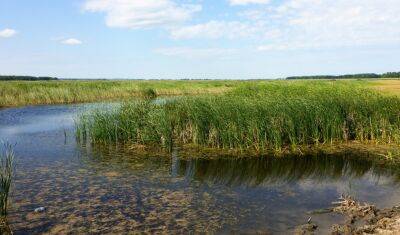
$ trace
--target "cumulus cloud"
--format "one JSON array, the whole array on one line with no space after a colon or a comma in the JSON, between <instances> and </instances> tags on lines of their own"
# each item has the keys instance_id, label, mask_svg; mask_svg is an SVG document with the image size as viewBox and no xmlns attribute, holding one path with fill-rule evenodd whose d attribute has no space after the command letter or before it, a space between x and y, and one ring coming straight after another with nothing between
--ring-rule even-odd
<instances>
[{"instance_id":1,"label":"cumulus cloud","mask_svg":"<svg viewBox=\"0 0 400 235\"><path fill-rule=\"evenodd\" d=\"M237 19L231 20L211 20L204 22L191 23L190 21L195 13L201 10L201 5L195 4L182 4L183 1L172 0L85 0L84 9L87 11L104 13L107 26L131 29L161 27L169 31L170 37L176 40L195 39L228 39L233 40L237 39L250 38L256 42L260 51L305 49L371 45L392 44L400 43L400 0L387 0L383 1L373 0L338 0L334 1L314 0L290 0L274 1L273 5L271 0L226 0L231 5L244 5L243 11L238 13ZM258 4L256 9L247 5ZM195 2L187 0L186 2Z\"/></svg>"},{"instance_id":2,"label":"cumulus cloud","mask_svg":"<svg viewBox=\"0 0 400 235\"><path fill-rule=\"evenodd\" d=\"M82 44L82 41L79 40L74 38L68 38L70 39L61 40L62 45L63 44L70 45L78 45Z\"/></svg>"},{"instance_id":3,"label":"cumulus cloud","mask_svg":"<svg viewBox=\"0 0 400 235\"><path fill-rule=\"evenodd\" d=\"M250 25L250 24L238 21L211 21L205 23L187 26L172 29L170 32L172 38L177 39L205 38L211 39L224 38L232 39L239 38L243 38L248 37L258 32L260 30L254 25Z\"/></svg>"},{"instance_id":4,"label":"cumulus cloud","mask_svg":"<svg viewBox=\"0 0 400 235\"><path fill-rule=\"evenodd\" d=\"M0 37L7 38L9 38L15 36L17 33L17 31L13 29L7 28L0 31Z\"/></svg>"},{"instance_id":5,"label":"cumulus cloud","mask_svg":"<svg viewBox=\"0 0 400 235\"><path fill-rule=\"evenodd\" d=\"M168 48L161 48L154 50L154 52L165 56L173 56L187 58L193 58L220 57L228 56L233 54L237 51L235 49L215 48L200 48L180 47L172 47Z\"/></svg>"},{"instance_id":6,"label":"cumulus cloud","mask_svg":"<svg viewBox=\"0 0 400 235\"><path fill-rule=\"evenodd\" d=\"M299 49L316 48L371 45L391 43L396 43L400 42L400 16L398 13L400 10L400 2L396 0L379 1L373 0L338 0L333 2L329 1L313 0L289 0L274 8L270 8L266 11L264 20L270 22L274 29L280 32L280 36L259 47L258 49L267 50Z\"/></svg>"},{"instance_id":7,"label":"cumulus cloud","mask_svg":"<svg viewBox=\"0 0 400 235\"><path fill-rule=\"evenodd\" d=\"M229 0L231 6L232 5L240 5L257 4L266 4L270 2L270 0Z\"/></svg>"},{"instance_id":8,"label":"cumulus cloud","mask_svg":"<svg viewBox=\"0 0 400 235\"><path fill-rule=\"evenodd\" d=\"M134 29L143 28L149 28L159 26L169 26L184 22L190 19L194 13L201 10L201 6L192 4L178 4L170 0L87 0L84 5L84 10L92 12L102 12L106 14L106 23L109 27L130 28Z\"/></svg>"},{"instance_id":9,"label":"cumulus cloud","mask_svg":"<svg viewBox=\"0 0 400 235\"><path fill-rule=\"evenodd\" d=\"M188 39L201 38L216 39L225 38L232 39L251 38L259 42L258 50L262 51L275 50L314 49L324 48L364 46L369 45L383 45L400 43L400 1L396 0L379 1L375 0L338 0L334 1L312 0L283 0L282 2L252 9L247 9L237 14L241 20L225 21L212 20L208 22L171 28L169 33L173 39ZM261 0L248 1L232 0L231 4L238 4L261 3Z\"/></svg>"}]
</instances>

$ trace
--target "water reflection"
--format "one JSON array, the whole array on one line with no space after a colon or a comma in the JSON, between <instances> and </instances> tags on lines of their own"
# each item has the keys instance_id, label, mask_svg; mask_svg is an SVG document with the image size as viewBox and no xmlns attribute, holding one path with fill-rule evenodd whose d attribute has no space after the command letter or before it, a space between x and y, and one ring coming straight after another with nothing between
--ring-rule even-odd
<instances>
[{"instance_id":1,"label":"water reflection","mask_svg":"<svg viewBox=\"0 0 400 235\"><path fill-rule=\"evenodd\" d=\"M172 173L186 177L188 179L193 179L216 184L222 184L234 186L250 186L254 187L259 185L274 184L283 184L292 183L298 181L310 180L321 183L329 181L336 181L346 179L352 179L361 178L367 175L371 176L377 180L382 177L388 177L392 179L394 183L398 183L400 179L400 171L392 167L384 167L378 162L366 159L366 156L357 156L355 152L346 154L334 155L320 155L281 157L282 158L268 157L234 158L229 157L214 159L178 159L175 167Z\"/></svg>"}]
</instances>

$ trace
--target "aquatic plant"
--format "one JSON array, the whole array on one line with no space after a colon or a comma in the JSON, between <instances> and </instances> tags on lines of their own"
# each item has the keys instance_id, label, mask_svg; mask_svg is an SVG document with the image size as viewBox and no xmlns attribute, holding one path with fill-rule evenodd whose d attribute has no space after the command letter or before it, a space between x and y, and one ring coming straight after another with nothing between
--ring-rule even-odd
<instances>
[{"instance_id":1,"label":"aquatic plant","mask_svg":"<svg viewBox=\"0 0 400 235\"><path fill-rule=\"evenodd\" d=\"M7 211L9 199L9 193L10 191L13 174L14 168L14 155L13 146L9 144L5 143L7 144L4 144L4 151L0 155L0 209L0 217L4 217L7 216Z\"/></svg>"},{"instance_id":2,"label":"aquatic plant","mask_svg":"<svg viewBox=\"0 0 400 235\"><path fill-rule=\"evenodd\" d=\"M228 149L248 149L258 152L270 150L280 151L284 148L295 148L300 145L313 145L351 141L382 143L400 143L400 98L391 96L384 96L379 93L351 83L323 82L310 81L292 82L271 82L255 86L251 84L240 86L234 90L223 95L190 97L184 97L168 101L164 103L156 103L149 101L137 101L124 104L121 108L111 111L105 111L99 110L83 117L78 123L78 130L79 136L88 136L92 142L127 142L140 145L158 145L170 149L173 143L180 144L193 144L206 147Z\"/></svg>"}]
</instances>

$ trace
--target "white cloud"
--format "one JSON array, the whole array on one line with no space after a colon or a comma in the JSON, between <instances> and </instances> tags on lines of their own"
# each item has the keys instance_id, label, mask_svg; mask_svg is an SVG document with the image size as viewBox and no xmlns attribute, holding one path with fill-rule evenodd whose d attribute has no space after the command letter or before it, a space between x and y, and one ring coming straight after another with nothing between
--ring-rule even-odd
<instances>
[{"instance_id":1,"label":"white cloud","mask_svg":"<svg viewBox=\"0 0 400 235\"><path fill-rule=\"evenodd\" d=\"M379 1L375 0L339 0L335 1L309 0L289 0L276 7L269 7L264 16L263 20L269 23L269 29L272 33L276 29L275 37L269 38L265 35L267 43L257 48L260 50L276 50L295 49L324 48L350 46L374 45L400 42L400 5L400 1L396 0Z\"/></svg>"},{"instance_id":2,"label":"white cloud","mask_svg":"<svg viewBox=\"0 0 400 235\"><path fill-rule=\"evenodd\" d=\"M197 4L185 4L181 2L197 2L192 0L179 1L175 0L85 0L84 10L94 12L103 12L106 16L106 24L111 27L132 28L132 29L143 28L163 27L169 31L170 37L176 40L193 39L250 39L259 45L257 49L261 51L274 50L287 50L362 46L369 45L383 45L400 43L400 0L338 0L334 1L318 0L284 0L270 4L271 0L226 0L232 5L266 4L257 6L257 9L251 8L239 13L237 19L231 20L211 20L194 24L188 24L194 13L201 10L201 6Z\"/></svg>"},{"instance_id":3,"label":"white cloud","mask_svg":"<svg viewBox=\"0 0 400 235\"><path fill-rule=\"evenodd\" d=\"M84 5L84 10L94 12L102 12L106 13L106 23L108 27L130 28L134 29L143 28L149 28L159 26L169 26L184 22L188 20L192 17L192 14L201 10L201 5L183 4L177 4L171 0L87 0Z\"/></svg>"},{"instance_id":4,"label":"white cloud","mask_svg":"<svg viewBox=\"0 0 400 235\"><path fill-rule=\"evenodd\" d=\"M257 49L262 51L273 50L316 49L326 48L347 47L396 44L400 43L400 0L387 0L383 1L373 0L338 0L334 1L314 0L285 0L280 3L241 12L237 15L245 19L230 21L219 21L213 20L208 22L172 28L169 33L173 39L190 39L199 38L216 39L225 38L232 39L251 38L258 41L260 45ZM251 1L231 0L232 4L255 3L259 0Z\"/></svg>"},{"instance_id":5,"label":"white cloud","mask_svg":"<svg viewBox=\"0 0 400 235\"><path fill-rule=\"evenodd\" d=\"M238 16L246 19L253 20L253 21L260 20L264 17L265 17L266 10L256 10L252 9L254 10L246 10L238 13Z\"/></svg>"},{"instance_id":6,"label":"white cloud","mask_svg":"<svg viewBox=\"0 0 400 235\"><path fill-rule=\"evenodd\" d=\"M6 29L0 31L0 37L7 38L13 37L13 36L17 34L17 31L13 29L6 28Z\"/></svg>"},{"instance_id":7,"label":"white cloud","mask_svg":"<svg viewBox=\"0 0 400 235\"><path fill-rule=\"evenodd\" d=\"M286 50L291 48L287 45L281 44L270 44L268 45L262 45L257 47L257 50L259 51L263 51L280 50Z\"/></svg>"},{"instance_id":8,"label":"white cloud","mask_svg":"<svg viewBox=\"0 0 400 235\"><path fill-rule=\"evenodd\" d=\"M82 44L82 41L79 40L74 38L71 38L67 39L61 41L62 44L71 45L78 45Z\"/></svg>"},{"instance_id":9,"label":"white cloud","mask_svg":"<svg viewBox=\"0 0 400 235\"><path fill-rule=\"evenodd\" d=\"M154 50L154 52L165 56L170 56L188 58L199 58L214 57L212 58L219 57L223 57L231 55L235 53L236 51L235 49L215 48L201 48L179 47L172 47L170 48L161 48Z\"/></svg>"},{"instance_id":10,"label":"white cloud","mask_svg":"<svg viewBox=\"0 0 400 235\"><path fill-rule=\"evenodd\" d=\"M175 28L170 31L171 37L175 39L207 38L210 39L225 38L231 39L248 37L258 32L258 28L254 25L250 25L239 21L211 21L206 23Z\"/></svg>"},{"instance_id":11,"label":"white cloud","mask_svg":"<svg viewBox=\"0 0 400 235\"><path fill-rule=\"evenodd\" d=\"M257 4L266 4L270 2L270 0L229 0L231 6L232 5L240 5Z\"/></svg>"}]
</instances>

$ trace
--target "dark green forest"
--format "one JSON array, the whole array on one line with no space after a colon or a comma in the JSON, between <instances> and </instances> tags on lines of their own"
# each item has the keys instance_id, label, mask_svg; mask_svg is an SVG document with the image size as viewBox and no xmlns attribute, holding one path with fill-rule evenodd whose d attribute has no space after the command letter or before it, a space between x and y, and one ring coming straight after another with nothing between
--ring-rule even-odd
<instances>
[{"instance_id":1,"label":"dark green forest","mask_svg":"<svg viewBox=\"0 0 400 235\"><path fill-rule=\"evenodd\" d=\"M324 75L304 76L297 76L287 77L286 79L290 80L303 79L356 79L375 78L400 78L400 72L390 72L381 74L369 73L356 74L338 75Z\"/></svg>"},{"instance_id":2,"label":"dark green forest","mask_svg":"<svg viewBox=\"0 0 400 235\"><path fill-rule=\"evenodd\" d=\"M44 77L26 76L12 76L0 75L0 81L14 81L12 80L18 81L22 80L29 81L49 80L58 80L58 78L52 77Z\"/></svg>"}]
</instances>

